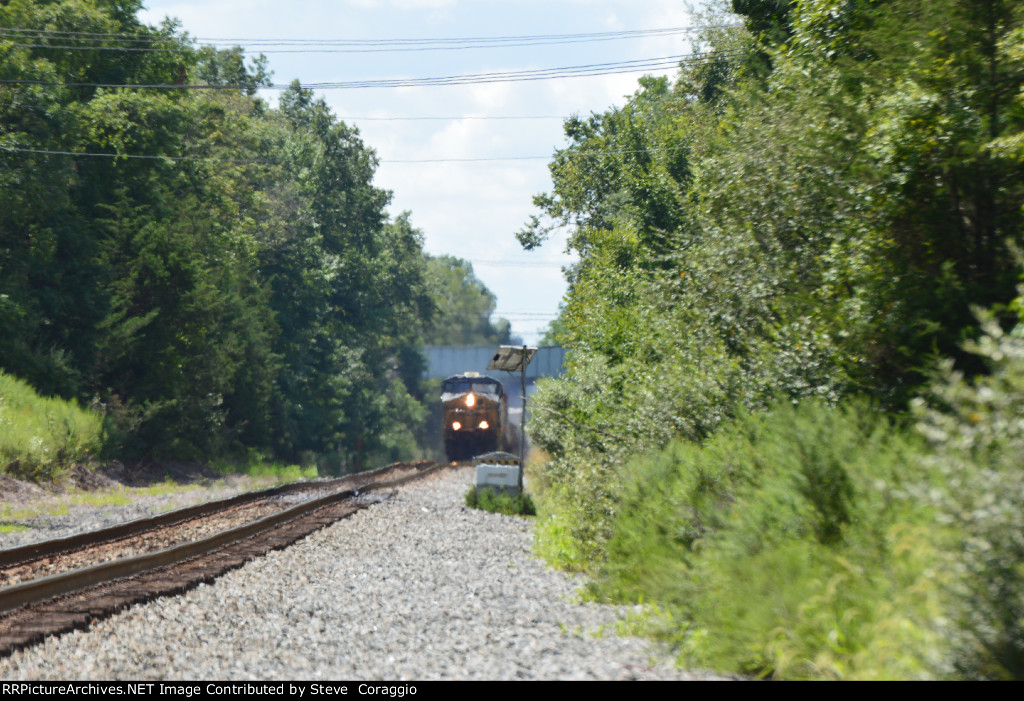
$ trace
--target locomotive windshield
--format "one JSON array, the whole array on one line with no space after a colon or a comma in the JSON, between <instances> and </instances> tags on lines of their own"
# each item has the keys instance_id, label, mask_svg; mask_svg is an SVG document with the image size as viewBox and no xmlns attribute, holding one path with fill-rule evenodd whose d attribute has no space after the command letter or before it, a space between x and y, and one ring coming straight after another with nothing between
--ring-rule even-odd
<instances>
[{"instance_id":1,"label":"locomotive windshield","mask_svg":"<svg viewBox=\"0 0 1024 701\"><path fill-rule=\"evenodd\" d=\"M500 396L503 392L501 383L491 378L483 377L456 377L447 378L442 385L442 392L446 394L457 394L470 392L480 394L496 394Z\"/></svg>"}]
</instances>

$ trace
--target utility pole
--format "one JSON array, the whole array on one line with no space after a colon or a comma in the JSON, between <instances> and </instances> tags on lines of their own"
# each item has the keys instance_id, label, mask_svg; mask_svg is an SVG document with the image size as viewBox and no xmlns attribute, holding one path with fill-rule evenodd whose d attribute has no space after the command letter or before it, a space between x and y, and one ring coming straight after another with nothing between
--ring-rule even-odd
<instances>
[{"instance_id":1,"label":"utility pole","mask_svg":"<svg viewBox=\"0 0 1024 701\"><path fill-rule=\"evenodd\" d=\"M519 493L523 494L523 475L525 468L525 433L527 410L526 371L526 367L532 357L531 353L528 359L520 364L521 374L522 406L520 434L520 468L518 476L518 483ZM527 358L527 347L524 343L522 347L522 357Z\"/></svg>"}]
</instances>

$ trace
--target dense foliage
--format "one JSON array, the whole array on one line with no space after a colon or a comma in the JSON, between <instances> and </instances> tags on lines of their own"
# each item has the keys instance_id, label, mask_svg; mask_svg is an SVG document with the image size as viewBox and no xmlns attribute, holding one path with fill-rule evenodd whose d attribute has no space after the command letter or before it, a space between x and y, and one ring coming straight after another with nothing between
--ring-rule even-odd
<instances>
[{"instance_id":1,"label":"dense foliage","mask_svg":"<svg viewBox=\"0 0 1024 701\"><path fill-rule=\"evenodd\" d=\"M459 343L466 334L460 314L472 316L472 334L488 333L494 298L459 259L431 259L422 252L422 237L406 215L388 218L389 193L373 185L377 156L312 93L293 84L273 109L255 94L269 79L265 58L246 63L240 50L199 49L171 22L152 28L137 21L141 0L12 0L0 3L0 26L17 29L0 38L0 329L0 369L25 380L43 394L77 399L105 412L108 451L122 457L200 458L253 452L306 462L318 458L333 470L416 451L424 415L421 347L424 341ZM166 89L108 87L104 85L157 85Z\"/></svg>"},{"instance_id":2,"label":"dense foliage","mask_svg":"<svg viewBox=\"0 0 1024 701\"><path fill-rule=\"evenodd\" d=\"M934 673L944 643L941 626L942 546L954 541L934 525L938 509L921 498L921 485L939 486L936 475L906 470L920 452L921 438L888 425L884 417L863 401L837 410L810 399L797 408L783 403L772 411L741 415L702 445L682 441L634 462L622 487L623 515L616 520L596 595L658 602L658 613L634 621L638 628L673 641L688 664L784 678L919 678Z\"/></svg>"},{"instance_id":3,"label":"dense foliage","mask_svg":"<svg viewBox=\"0 0 1024 701\"><path fill-rule=\"evenodd\" d=\"M992 319L984 317L984 332L979 341L966 346L985 363L988 373L969 381L947 361L928 395L914 401L914 409L922 430L935 450L924 459L928 469L935 471L947 488L933 492L931 498L961 534L960 550L950 569L959 575L952 586L957 601L951 638L957 653L953 663L957 671L970 676L1024 679L1024 471L1020 460L1024 452L1024 320L1007 334ZM1014 306L1024 319L1024 298L1018 298Z\"/></svg>"},{"instance_id":4,"label":"dense foliage","mask_svg":"<svg viewBox=\"0 0 1024 701\"><path fill-rule=\"evenodd\" d=\"M987 438L985 432L1020 420L1022 406L1010 379L949 382L931 379L940 359L948 358L948 372L984 377L1012 353L978 354L965 341L982 335L977 309L988 309L988 339L1019 322L1014 308L1024 231L1024 7L1004 0L796 0L732 2L745 27L722 29L729 17L713 16L702 42L706 58L683 64L675 80L645 78L624 107L565 121L568 143L551 162L553 190L534 199L541 212L518 236L527 249L536 246L553 226L570 226L569 247L579 254L559 327L560 339L573 350L568 378L545 385L534 403L531 437L552 458L535 477L547 487L538 548L559 565L594 573L600 596L665 605L681 652L720 667L781 676L1021 676L1020 560L1010 452L1012 438ZM947 402L922 419L938 443L929 446L909 436L908 402L934 385ZM971 415L977 419L977 446L964 448ZM960 635L941 635L945 616L958 619ZM935 564L963 542L958 564ZM917 603L900 593L903 586L925 592ZM959 651L939 650L941 640L957 638ZM898 625L911 640L884 633ZM933 574L956 570L956 582ZM830 581L853 587L835 594ZM984 400L992 412L969 408Z\"/></svg>"},{"instance_id":5,"label":"dense foliage","mask_svg":"<svg viewBox=\"0 0 1024 701\"><path fill-rule=\"evenodd\" d=\"M0 473L13 475L25 479L49 479L99 451L103 440L102 420L96 413L83 409L73 402L41 397L25 382L0 371Z\"/></svg>"},{"instance_id":6,"label":"dense foliage","mask_svg":"<svg viewBox=\"0 0 1024 701\"><path fill-rule=\"evenodd\" d=\"M427 265L431 281L434 285L432 293L437 309L436 315L424 334L424 342L428 345L498 345L511 343L511 323L502 317L492 322L492 316L496 307L496 297L476 276L470 262L450 255L429 257Z\"/></svg>"}]
</instances>

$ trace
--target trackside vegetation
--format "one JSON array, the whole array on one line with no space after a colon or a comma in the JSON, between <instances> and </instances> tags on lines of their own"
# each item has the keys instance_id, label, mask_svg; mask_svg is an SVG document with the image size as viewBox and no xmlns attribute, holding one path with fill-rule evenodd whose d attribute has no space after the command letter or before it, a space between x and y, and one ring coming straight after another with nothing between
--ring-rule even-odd
<instances>
[{"instance_id":1,"label":"trackside vegetation","mask_svg":"<svg viewBox=\"0 0 1024 701\"><path fill-rule=\"evenodd\" d=\"M12 446L4 468L25 476L59 467L85 453L118 460L253 461L254 456L336 473L418 455L426 441L425 415L435 399L421 379L424 343L507 340L508 322L490 323L495 301L465 260L427 256L409 213L389 214L390 193L373 185L378 158L356 129L336 118L323 100L294 83L273 106L256 95L271 78L266 57L247 60L241 47L222 50L196 45L172 19L153 27L139 21L142 0L4 0L0 10L0 83L0 370L29 384L38 394L88 406L103 421L102 441L94 419L49 409L37 415L51 426L0 432Z\"/></svg>"},{"instance_id":2,"label":"trackside vegetation","mask_svg":"<svg viewBox=\"0 0 1024 701\"><path fill-rule=\"evenodd\" d=\"M42 398L25 382L0 371L0 473L31 480L51 479L77 462L99 453L104 438L102 417L71 402L53 398Z\"/></svg>"},{"instance_id":3,"label":"trackside vegetation","mask_svg":"<svg viewBox=\"0 0 1024 701\"><path fill-rule=\"evenodd\" d=\"M537 550L555 565L591 575L590 597L645 606L623 625L670 643L682 664L775 679L1024 679L1024 333L1020 285L1024 244L1024 5L1001 0L734 0L706 13L699 60L684 62L674 79L644 78L624 107L565 120L566 144L550 162L553 189L534 198L539 212L518 235L525 248L535 247L556 227L570 228L569 248L579 255L554 337L572 350L567 377L543 385L531 405L530 436L551 459L538 468Z\"/></svg>"},{"instance_id":4,"label":"trackside vegetation","mask_svg":"<svg viewBox=\"0 0 1024 701\"><path fill-rule=\"evenodd\" d=\"M464 499L466 507L508 515L534 516L538 512L531 496L525 493L519 494L513 496L503 492L497 492L488 488L480 489L474 485L466 493Z\"/></svg>"},{"instance_id":5,"label":"trackside vegetation","mask_svg":"<svg viewBox=\"0 0 1024 701\"><path fill-rule=\"evenodd\" d=\"M716 0L700 19L694 55L670 78L644 77L623 106L565 120L566 144L552 156L552 190L535 197L537 213L516 236L527 250L564 228L579 262L567 272L569 291L547 339L570 348L567 376L542 383L530 406L529 434L542 463L529 465L537 500L537 550L554 565L589 575L588 597L637 605L623 627L668 642L683 665L774 679L1024 679L1024 14L1018 0ZM377 154L323 102L296 83L272 106L256 94L271 79L266 59L196 45L173 21L150 27L137 20L142 0L3 0L0 27L17 28L0 46L0 472L45 482L87 458L203 460L225 469L291 475L345 472L417 454L426 445L433 388L422 380L423 343L506 342L510 325L489 320L495 300L462 259L427 256L410 214L389 214L390 193L374 186ZM466 503L497 509L531 510L472 492ZM91 37L95 51L66 50L67 37Z\"/></svg>"}]
</instances>

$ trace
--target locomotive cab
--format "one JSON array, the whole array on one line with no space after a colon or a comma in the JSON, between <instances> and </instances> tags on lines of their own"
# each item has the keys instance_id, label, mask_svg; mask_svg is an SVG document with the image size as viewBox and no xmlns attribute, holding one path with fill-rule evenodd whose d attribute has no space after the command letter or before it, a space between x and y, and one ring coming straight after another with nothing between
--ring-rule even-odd
<instances>
[{"instance_id":1,"label":"locomotive cab","mask_svg":"<svg viewBox=\"0 0 1024 701\"><path fill-rule=\"evenodd\" d=\"M443 430L445 450L449 460L455 461L469 459L476 455L497 450L502 441L503 433L507 424L507 399L500 381L477 373L466 373L449 377L442 382Z\"/></svg>"}]
</instances>

